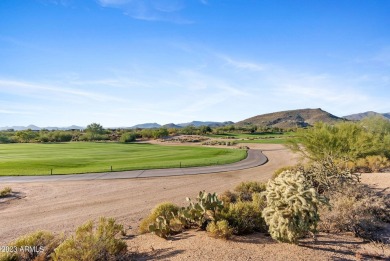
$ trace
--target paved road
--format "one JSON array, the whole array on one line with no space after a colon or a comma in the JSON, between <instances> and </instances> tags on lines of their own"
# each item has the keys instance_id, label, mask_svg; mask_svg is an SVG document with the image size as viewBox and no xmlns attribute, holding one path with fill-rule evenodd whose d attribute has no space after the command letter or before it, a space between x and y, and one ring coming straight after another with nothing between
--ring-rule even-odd
<instances>
[{"instance_id":1,"label":"paved road","mask_svg":"<svg viewBox=\"0 0 390 261\"><path fill-rule=\"evenodd\" d=\"M13 183L36 182L48 182L69 181L92 180L126 179L133 178L140 178L155 177L170 176L191 175L213 173L238 170L250 168L265 164L268 160L266 156L259 150L253 150L248 150L248 155L246 159L235 163L223 165L200 167L181 168L161 169L139 170L116 172L94 173L82 174L56 175L32 176L0 176L0 183Z\"/></svg>"}]
</instances>

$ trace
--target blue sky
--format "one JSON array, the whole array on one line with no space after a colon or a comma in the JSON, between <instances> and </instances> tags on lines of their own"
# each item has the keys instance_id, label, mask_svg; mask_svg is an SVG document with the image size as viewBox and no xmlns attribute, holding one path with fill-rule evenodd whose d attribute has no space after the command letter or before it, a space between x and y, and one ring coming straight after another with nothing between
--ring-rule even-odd
<instances>
[{"instance_id":1,"label":"blue sky","mask_svg":"<svg viewBox=\"0 0 390 261\"><path fill-rule=\"evenodd\" d=\"M145 122L180 123L194 120L237 121L260 114L283 110L306 108L320 108L339 116L371 110L384 113L390 111L390 1L368 0L301 1L260 0L83 0L0 0L0 126L35 124L39 126L68 126L72 124L84 126L92 122L100 122L104 127L127 126Z\"/></svg>"}]
</instances>

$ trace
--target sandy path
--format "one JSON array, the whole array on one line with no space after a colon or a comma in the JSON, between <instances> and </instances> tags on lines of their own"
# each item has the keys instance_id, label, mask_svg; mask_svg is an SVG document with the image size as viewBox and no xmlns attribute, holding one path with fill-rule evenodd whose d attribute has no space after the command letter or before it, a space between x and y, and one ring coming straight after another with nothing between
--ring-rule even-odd
<instances>
[{"instance_id":1,"label":"sandy path","mask_svg":"<svg viewBox=\"0 0 390 261\"><path fill-rule=\"evenodd\" d=\"M227 189L231 189L241 181L254 180L267 180L272 174L274 170L282 166L294 164L295 156L281 145L257 144L250 144L251 148L263 150L264 154L269 158L269 162L265 165L250 169L212 174L161 178L94 181L32 183L14 183L7 184L15 191L25 193L25 198L0 204L0 244L3 244L23 234L40 229L55 231L70 231L87 220L103 216L115 217L121 223L132 227L129 233L136 233L139 220L146 215L153 206L163 201L172 201L178 204L185 204L186 196L195 197L200 190L222 192Z\"/></svg>"}]
</instances>

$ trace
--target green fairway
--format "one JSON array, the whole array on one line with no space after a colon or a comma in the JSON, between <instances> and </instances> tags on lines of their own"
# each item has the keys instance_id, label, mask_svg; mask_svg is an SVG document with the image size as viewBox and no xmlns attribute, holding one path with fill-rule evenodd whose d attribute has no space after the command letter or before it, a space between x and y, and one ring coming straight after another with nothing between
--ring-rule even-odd
<instances>
[{"instance_id":1,"label":"green fairway","mask_svg":"<svg viewBox=\"0 0 390 261\"><path fill-rule=\"evenodd\" d=\"M0 175L50 175L51 169L53 170L53 174L64 174L98 172L105 172L110 171L112 165L113 171L133 170L140 169L171 168L181 167L203 166L236 162L245 158L247 152L243 150L211 148L191 146L166 146L146 144L140 144L132 143L128 144L116 143L90 143L75 142L71 143L37 144L0 144Z\"/></svg>"}]
</instances>

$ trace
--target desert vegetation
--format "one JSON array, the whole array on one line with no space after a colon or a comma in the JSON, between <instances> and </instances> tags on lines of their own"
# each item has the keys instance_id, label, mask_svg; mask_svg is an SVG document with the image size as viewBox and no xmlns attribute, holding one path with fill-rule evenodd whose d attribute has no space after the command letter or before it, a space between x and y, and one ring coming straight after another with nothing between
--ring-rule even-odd
<instances>
[{"instance_id":1,"label":"desert vegetation","mask_svg":"<svg viewBox=\"0 0 390 261\"><path fill-rule=\"evenodd\" d=\"M76 229L75 233L67 237L64 235L57 235L48 231L37 231L19 238L9 243L7 247L10 251L6 251L0 252L0 261L26 260L50 260L59 261L64 260L68 261L85 260L129 260L131 254L127 250L127 246L125 242L122 238L125 234L123 225L116 223L115 219L109 218L101 217L96 224L91 220L80 226Z\"/></svg>"},{"instance_id":2,"label":"desert vegetation","mask_svg":"<svg viewBox=\"0 0 390 261\"><path fill-rule=\"evenodd\" d=\"M4 197L9 195L13 192L12 191L11 187L4 187L4 188L0 190L0 197Z\"/></svg>"},{"instance_id":3,"label":"desert vegetation","mask_svg":"<svg viewBox=\"0 0 390 261\"><path fill-rule=\"evenodd\" d=\"M50 130L44 129L37 131L29 129L25 130L15 131L11 129L0 131L0 143L49 143L53 142L102 141L133 142L136 140L145 140L154 139L173 140L178 139L179 142L200 142L212 138L249 140L251 142L266 140L276 138L285 134L291 134L288 129L284 129L268 127L258 127L254 125L238 126L233 125L218 127L201 126L197 127L191 125L181 128L166 128L162 127L158 128L146 129L137 128L133 129L107 129L98 123L91 123L85 129L63 130ZM198 136L193 139L193 135Z\"/></svg>"},{"instance_id":4,"label":"desert vegetation","mask_svg":"<svg viewBox=\"0 0 390 261\"><path fill-rule=\"evenodd\" d=\"M387 170L389 158L387 142L389 132L386 124L371 119L367 123L363 122L357 123L343 122L333 125L321 123L297 132L297 139L290 140L288 146L303 156L303 160L297 165L283 167L275 172L271 180L266 183L250 181L240 183L232 190L219 194L202 191L194 199L186 198L187 204L182 206L169 202L158 204L141 222L139 227L140 233L152 233L162 238L168 239L189 229L196 229L214 238L227 240L260 231L262 237L271 237L277 241L297 244L309 236L315 239L318 232L332 233L349 232L360 238L380 243L383 239L382 234L385 228L390 222L390 201L388 196L360 183L359 171L378 171ZM109 246L115 245L114 252L104 245L109 241L100 242L97 238L98 229L93 229L92 223L87 223L78 229L72 237L59 239L49 234L41 234L35 237L41 238L49 253L44 254L55 260L72 260L76 255L95 258L99 256L108 257L126 255L118 235L123 227L110 225L117 241L110 240ZM77 246L96 246L96 252L77 249ZM71 251L74 247L79 252ZM349 137L348 133L352 133L353 137ZM229 138L224 141L236 140ZM120 144L128 146L132 144Z\"/></svg>"},{"instance_id":5,"label":"desert vegetation","mask_svg":"<svg viewBox=\"0 0 390 261\"><path fill-rule=\"evenodd\" d=\"M195 202L188 199L190 205L179 210L177 205L168 215L150 216L142 221L143 233L149 223L149 231L161 237L166 238L187 228L196 227L207 231L210 236L218 238L228 239L233 235L241 235L257 231L268 232L273 239L281 242L296 243L302 238L308 235L314 236L318 231L331 232L352 232L357 236L371 240L381 240L378 231L390 222L390 200L383 195L360 183L359 176L356 172L357 166L375 171L388 167L388 160L390 144L388 144L390 129L388 124L377 118L357 123L343 122L333 125L319 123L308 129L297 131L297 139L289 140L289 147L303 156L303 161L295 166L284 167L276 171L272 179L266 184L255 182L244 182L238 185L233 192L226 191L220 195L200 192Z\"/></svg>"}]
</instances>

